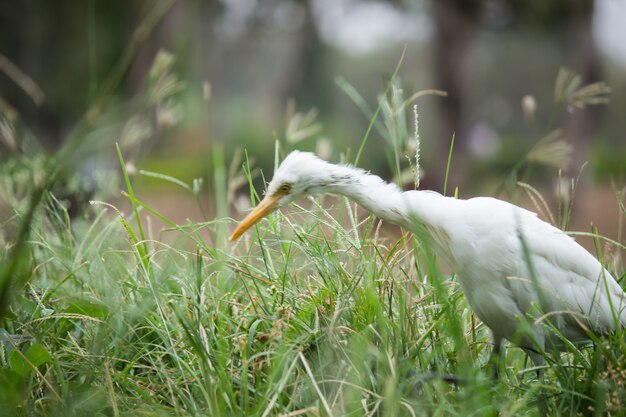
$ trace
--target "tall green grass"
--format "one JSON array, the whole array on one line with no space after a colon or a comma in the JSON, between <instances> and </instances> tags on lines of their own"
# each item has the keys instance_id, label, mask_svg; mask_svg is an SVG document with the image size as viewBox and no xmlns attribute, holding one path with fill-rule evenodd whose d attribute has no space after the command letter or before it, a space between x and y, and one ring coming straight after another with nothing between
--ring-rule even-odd
<instances>
[{"instance_id":1,"label":"tall green grass","mask_svg":"<svg viewBox=\"0 0 626 417\"><path fill-rule=\"evenodd\" d=\"M33 219L28 244L29 283L15 291L1 329L0 395L4 415L31 416L138 415L285 416L294 415L375 416L562 415L618 415L624 403L624 335L598 339L594 350L577 348L549 359L543 377L537 379L524 354L518 348L509 348L502 379L493 382L487 360L491 348L488 331L472 317L455 277L442 273L434 256L409 234L386 233L375 218L355 214L355 206L326 200L306 202L289 211L273 215L235 244L224 244L224 230L233 223L227 219L204 225L172 225L167 233L179 236L166 244L145 221L146 215L169 220L137 198L142 191L128 188L128 195L138 209L123 215L107 204L93 204L90 217L70 220L63 206L49 193ZM142 240L140 231L156 238ZM17 217L2 225L5 232Z\"/></svg>"}]
</instances>

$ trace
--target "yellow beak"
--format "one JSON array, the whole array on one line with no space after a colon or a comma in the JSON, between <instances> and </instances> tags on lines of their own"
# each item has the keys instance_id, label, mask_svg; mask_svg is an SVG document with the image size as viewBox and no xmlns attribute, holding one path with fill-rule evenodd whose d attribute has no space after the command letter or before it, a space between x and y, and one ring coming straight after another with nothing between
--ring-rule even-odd
<instances>
[{"instance_id":1,"label":"yellow beak","mask_svg":"<svg viewBox=\"0 0 626 417\"><path fill-rule=\"evenodd\" d=\"M266 195L262 201L258 204L254 210L245 217L237 227L231 236L229 240L234 241L240 237L243 233L255 224L261 219L278 208L278 200L283 196L279 194L274 194L270 195Z\"/></svg>"}]
</instances>

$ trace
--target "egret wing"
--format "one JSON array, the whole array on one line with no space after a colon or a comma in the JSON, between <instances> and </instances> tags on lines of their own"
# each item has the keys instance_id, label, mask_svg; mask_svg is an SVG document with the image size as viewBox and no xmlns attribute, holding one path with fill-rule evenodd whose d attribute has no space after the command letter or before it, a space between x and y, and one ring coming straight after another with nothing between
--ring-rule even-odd
<instances>
[{"instance_id":1,"label":"egret wing","mask_svg":"<svg viewBox=\"0 0 626 417\"><path fill-rule=\"evenodd\" d=\"M511 288L519 304L528 304L532 301L538 301L543 303L542 309L557 327L563 331L569 339L585 338L580 325L588 326L596 332L603 332L615 328L617 322L626 325L626 296L623 290L608 271L601 265L599 261L572 238L553 226L540 220L530 212L520 209L517 238L520 243L520 249L525 256L518 257L517 271L521 279L511 282Z\"/></svg>"}]
</instances>

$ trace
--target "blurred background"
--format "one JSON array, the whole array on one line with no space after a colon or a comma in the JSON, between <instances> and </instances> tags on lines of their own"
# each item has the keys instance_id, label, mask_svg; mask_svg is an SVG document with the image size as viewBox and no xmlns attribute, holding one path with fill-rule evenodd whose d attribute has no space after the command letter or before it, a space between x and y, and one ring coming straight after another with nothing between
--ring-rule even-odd
<instances>
[{"instance_id":1,"label":"blurred background","mask_svg":"<svg viewBox=\"0 0 626 417\"><path fill-rule=\"evenodd\" d=\"M626 164L626 2L619 0L334 0L113 1L26 0L0 3L0 160L11 175L43 155L63 155L64 174L54 186L73 212L103 190L117 196L121 188L115 142L119 142L131 174L136 176L140 197L172 218L196 222L224 215L241 216L241 210L250 204L242 166L250 166L258 192L273 170L276 142L282 156L291 149L312 150L328 160L353 162L381 99L385 102L357 165L411 188L413 184L394 166L390 140L402 141L398 165L408 169L415 153L413 104L417 105L421 151L421 187L442 191L451 141L455 137L447 194L458 187L460 197L485 194L517 199L517 179L527 182L542 192L550 206L567 205L573 197L568 189L587 161L577 186L571 229L589 231L592 220L607 237L620 238L619 209L614 193L623 186ZM426 94L412 100L413 93L431 89L445 91L448 95ZM214 201L222 186L228 190L228 203ZM405 126L401 130L389 125L390 120ZM389 104L391 119L383 117Z\"/></svg>"}]
</instances>

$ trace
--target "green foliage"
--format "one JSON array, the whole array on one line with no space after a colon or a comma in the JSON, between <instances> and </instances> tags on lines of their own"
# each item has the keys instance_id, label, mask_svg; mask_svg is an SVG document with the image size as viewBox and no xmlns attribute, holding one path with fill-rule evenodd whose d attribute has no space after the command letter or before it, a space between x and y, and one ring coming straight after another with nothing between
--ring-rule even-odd
<instances>
[{"instance_id":1,"label":"green foliage","mask_svg":"<svg viewBox=\"0 0 626 417\"><path fill-rule=\"evenodd\" d=\"M416 104L414 108L414 137L410 137L408 128L407 107L420 97L427 95L447 96L447 93L439 90L423 90L415 93L406 100L404 94L398 75L404 56L404 50L393 73L387 82L385 91L378 98L378 105L375 111L372 111L367 102L353 86L348 81L341 77L336 78L336 84L355 104L369 121L368 127L363 137L355 159L355 165L357 165L372 130L375 129L379 135L386 143L385 147L388 163L394 174L394 181L401 185L408 182L413 177L416 189L419 184L420 173L419 158L419 152L420 146L417 120L418 114ZM404 167L405 159L408 163L408 167Z\"/></svg>"},{"instance_id":2,"label":"green foliage","mask_svg":"<svg viewBox=\"0 0 626 417\"><path fill-rule=\"evenodd\" d=\"M519 184L542 180L546 182L558 176L559 180L570 181L564 178L565 174L578 176L585 166L572 166L575 150L568 135L568 124L577 117L582 117L582 111L585 107L608 104L611 90L605 82L599 82L583 85L582 77L574 71L564 67L559 70L554 83L554 91L551 103L544 108L539 106L534 96L529 94L522 98L521 105L528 131L523 135L516 134L505 139L506 143L494 157L472 167L472 177L487 179L501 173L502 179L495 185L493 195L505 192L514 202L520 193ZM619 153L612 149L609 157L601 147L594 147L591 157L594 159L593 168L601 178L609 173L614 176L620 173L617 161ZM530 138L532 146L525 145ZM561 199L564 195L556 195L556 199Z\"/></svg>"},{"instance_id":3,"label":"green foliage","mask_svg":"<svg viewBox=\"0 0 626 417\"><path fill-rule=\"evenodd\" d=\"M288 216L274 216L233 245L223 243L223 222L181 227L141 201L129 178L126 185L137 210L125 216L106 206L94 205L87 217L65 222L63 207L51 199L32 221L28 263L32 276L27 286L16 292L0 336L0 395L6 415L26 416L85 415L376 415L380 416L485 415L616 415L624 404L623 334L598 339L595 350L570 346L570 352L551 357L541 379L527 367L525 354L515 348L509 349L503 378L491 382L487 360L490 349L487 328L474 320L455 278L441 272L430 252L409 235L381 237L378 222L370 217L359 223L351 205L296 207ZM160 236L144 222L144 210L167 221L176 239L142 239L139 224L146 236ZM17 218L4 224L3 231L9 230Z\"/></svg>"},{"instance_id":4,"label":"green foliage","mask_svg":"<svg viewBox=\"0 0 626 417\"><path fill-rule=\"evenodd\" d=\"M582 82L581 76L569 69L562 67L559 71L555 84L554 101L558 104L564 103L569 106L578 108L582 108L589 105L607 104L609 100L608 96L611 91L610 87L603 82L596 82L585 86L581 86Z\"/></svg>"}]
</instances>

